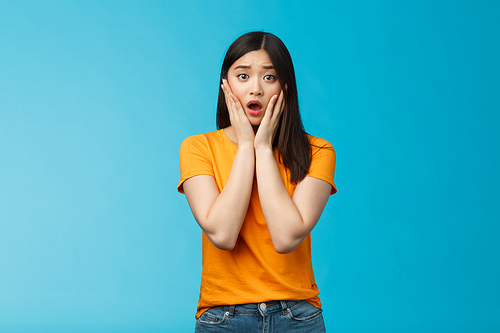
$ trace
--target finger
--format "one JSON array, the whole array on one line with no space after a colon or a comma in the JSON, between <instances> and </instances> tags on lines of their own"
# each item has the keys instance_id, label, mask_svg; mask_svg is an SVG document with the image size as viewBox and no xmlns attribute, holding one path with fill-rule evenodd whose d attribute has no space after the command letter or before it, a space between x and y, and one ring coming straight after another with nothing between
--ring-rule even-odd
<instances>
[{"instance_id":1,"label":"finger","mask_svg":"<svg viewBox=\"0 0 500 333\"><path fill-rule=\"evenodd\" d=\"M234 95L229 85L227 80L225 79L223 79L223 86L225 91L227 95Z\"/></svg>"},{"instance_id":2,"label":"finger","mask_svg":"<svg viewBox=\"0 0 500 333\"><path fill-rule=\"evenodd\" d=\"M236 115L234 102L233 100L227 91L225 91L225 100L230 121L231 124L234 124Z\"/></svg>"},{"instance_id":3,"label":"finger","mask_svg":"<svg viewBox=\"0 0 500 333\"><path fill-rule=\"evenodd\" d=\"M238 113L239 116L245 115L246 118L246 114L245 113L242 105L238 98L233 94L230 94L230 97L234 107L234 111Z\"/></svg>"},{"instance_id":4,"label":"finger","mask_svg":"<svg viewBox=\"0 0 500 333\"><path fill-rule=\"evenodd\" d=\"M248 118L243 110L240 102L236 96L231 94L229 94L228 99L230 114L231 124L242 124L248 122L249 122Z\"/></svg>"},{"instance_id":5,"label":"finger","mask_svg":"<svg viewBox=\"0 0 500 333\"><path fill-rule=\"evenodd\" d=\"M273 116L275 112L275 105L278 98L277 94L276 96L275 94L270 100L268 103L265 114L262 121L263 123L267 123L271 124L273 120Z\"/></svg>"},{"instance_id":6,"label":"finger","mask_svg":"<svg viewBox=\"0 0 500 333\"><path fill-rule=\"evenodd\" d=\"M222 90L224 94L225 102L226 100L226 104L229 108L228 97L228 93L225 85L223 82L221 85ZM224 80L222 81L224 82Z\"/></svg>"},{"instance_id":7,"label":"finger","mask_svg":"<svg viewBox=\"0 0 500 333\"><path fill-rule=\"evenodd\" d=\"M269 100L265 115L264 117L269 116L267 117L272 117L272 116L274 112L274 107L276 103L276 101L278 97L279 96L275 95Z\"/></svg>"},{"instance_id":8,"label":"finger","mask_svg":"<svg viewBox=\"0 0 500 333\"><path fill-rule=\"evenodd\" d=\"M228 82L227 79L223 79L223 83L226 88L227 91L231 94L233 94L231 87L230 87Z\"/></svg>"},{"instance_id":9,"label":"finger","mask_svg":"<svg viewBox=\"0 0 500 333\"><path fill-rule=\"evenodd\" d=\"M237 122L245 121L249 121L247 116L245 113L241 103L237 97L233 94L227 80L223 78L223 90L225 94L226 102L230 116L231 123L234 123L233 120Z\"/></svg>"},{"instance_id":10,"label":"finger","mask_svg":"<svg viewBox=\"0 0 500 333\"><path fill-rule=\"evenodd\" d=\"M279 95L278 99L274 108L273 117L275 119L279 119L284 109L284 94L282 90Z\"/></svg>"},{"instance_id":11,"label":"finger","mask_svg":"<svg viewBox=\"0 0 500 333\"><path fill-rule=\"evenodd\" d=\"M228 86L224 84L222 84L223 89L226 103L230 117L231 117L235 114L234 113L236 106L234 100L231 96L232 96L230 92L227 90Z\"/></svg>"},{"instance_id":12,"label":"finger","mask_svg":"<svg viewBox=\"0 0 500 333\"><path fill-rule=\"evenodd\" d=\"M222 88L226 98L233 93L232 92L230 89L229 85L227 84L227 80L223 79L222 81L223 83L221 85Z\"/></svg>"}]
</instances>

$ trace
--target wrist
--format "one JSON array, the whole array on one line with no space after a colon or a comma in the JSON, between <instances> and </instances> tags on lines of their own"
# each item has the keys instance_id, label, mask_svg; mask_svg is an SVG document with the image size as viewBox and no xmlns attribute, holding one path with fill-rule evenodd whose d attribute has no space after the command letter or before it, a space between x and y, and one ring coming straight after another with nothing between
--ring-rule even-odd
<instances>
[{"instance_id":1,"label":"wrist","mask_svg":"<svg viewBox=\"0 0 500 333\"><path fill-rule=\"evenodd\" d=\"M252 141L238 141L237 147L238 145L238 150L254 150L253 143Z\"/></svg>"},{"instance_id":2,"label":"wrist","mask_svg":"<svg viewBox=\"0 0 500 333\"><path fill-rule=\"evenodd\" d=\"M274 155L274 150L273 152L272 146L268 145L263 145L259 146L256 146L255 149L256 154L262 155L263 154L270 154Z\"/></svg>"}]
</instances>

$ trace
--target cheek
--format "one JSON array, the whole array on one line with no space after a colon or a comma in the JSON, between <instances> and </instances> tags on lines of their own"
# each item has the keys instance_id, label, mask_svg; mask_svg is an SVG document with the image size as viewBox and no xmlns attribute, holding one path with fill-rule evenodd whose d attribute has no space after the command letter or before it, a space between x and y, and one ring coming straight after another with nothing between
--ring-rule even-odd
<instances>
[{"instance_id":1,"label":"cheek","mask_svg":"<svg viewBox=\"0 0 500 333\"><path fill-rule=\"evenodd\" d=\"M281 86L278 84L277 83L275 87L273 87L271 96L275 95L279 95L281 90Z\"/></svg>"},{"instance_id":2,"label":"cheek","mask_svg":"<svg viewBox=\"0 0 500 333\"><path fill-rule=\"evenodd\" d=\"M232 80L228 80L228 83L230 87L233 94L239 99L241 99L242 95L243 94L241 85L238 81Z\"/></svg>"},{"instance_id":3,"label":"cheek","mask_svg":"<svg viewBox=\"0 0 500 333\"><path fill-rule=\"evenodd\" d=\"M275 95L279 96L281 89L279 86L278 87L273 89L269 91L267 104L269 104L270 101L273 96Z\"/></svg>"}]
</instances>

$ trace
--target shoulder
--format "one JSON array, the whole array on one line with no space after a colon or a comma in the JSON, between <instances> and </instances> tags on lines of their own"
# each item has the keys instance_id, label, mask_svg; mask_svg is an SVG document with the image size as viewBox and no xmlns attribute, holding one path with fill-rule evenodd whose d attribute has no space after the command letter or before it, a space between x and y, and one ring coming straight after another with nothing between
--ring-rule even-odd
<instances>
[{"instance_id":1,"label":"shoulder","mask_svg":"<svg viewBox=\"0 0 500 333\"><path fill-rule=\"evenodd\" d=\"M311 151L313 155L323 149L331 150L330 151L335 155L335 151L331 143L324 139L307 134L308 139L311 146Z\"/></svg>"},{"instance_id":2,"label":"shoulder","mask_svg":"<svg viewBox=\"0 0 500 333\"><path fill-rule=\"evenodd\" d=\"M308 176L320 179L325 181L332 185L332 190L330 194L333 194L337 192L336 186L334 181L334 177L336 161L336 156L335 151L333 147L327 140L309 135L308 134L308 138L311 146L311 163L309 171Z\"/></svg>"},{"instance_id":3,"label":"shoulder","mask_svg":"<svg viewBox=\"0 0 500 333\"><path fill-rule=\"evenodd\" d=\"M218 130L214 131L201 134L193 135L186 138L185 138L181 144L181 149L192 146L201 147L205 147L209 145L214 142L220 141L221 139L221 130Z\"/></svg>"},{"instance_id":4,"label":"shoulder","mask_svg":"<svg viewBox=\"0 0 500 333\"><path fill-rule=\"evenodd\" d=\"M217 131L213 131L205 133L189 136L183 140L183 144L185 142L195 142L206 141L217 140L220 136L222 130L215 130Z\"/></svg>"}]
</instances>

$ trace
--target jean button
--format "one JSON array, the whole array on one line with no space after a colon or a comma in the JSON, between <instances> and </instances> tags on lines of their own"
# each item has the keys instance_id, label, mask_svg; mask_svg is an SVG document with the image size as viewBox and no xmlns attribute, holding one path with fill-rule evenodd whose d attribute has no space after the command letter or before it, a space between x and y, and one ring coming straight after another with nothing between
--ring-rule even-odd
<instances>
[{"instance_id":1,"label":"jean button","mask_svg":"<svg viewBox=\"0 0 500 333\"><path fill-rule=\"evenodd\" d=\"M262 311L266 310L266 306L267 307L265 303L260 303L259 306L260 310Z\"/></svg>"}]
</instances>

